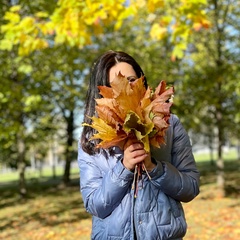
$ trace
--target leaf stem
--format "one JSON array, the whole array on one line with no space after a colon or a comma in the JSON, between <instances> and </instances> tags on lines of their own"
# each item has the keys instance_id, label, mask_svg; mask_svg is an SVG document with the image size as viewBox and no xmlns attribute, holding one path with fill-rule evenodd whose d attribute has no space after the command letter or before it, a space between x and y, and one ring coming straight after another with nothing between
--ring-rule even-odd
<instances>
[{"instance_id":1,"label":"leaf stem","mask_svg":"<svg viewBox=\"0 0 240 240\"><path fill-rule=\"evenodd\" d=\"M144 163L142 163L142 167L146 173L149 179L150 181L151 179L151 177L148 172Z\"/></svg>"}]
</instances>

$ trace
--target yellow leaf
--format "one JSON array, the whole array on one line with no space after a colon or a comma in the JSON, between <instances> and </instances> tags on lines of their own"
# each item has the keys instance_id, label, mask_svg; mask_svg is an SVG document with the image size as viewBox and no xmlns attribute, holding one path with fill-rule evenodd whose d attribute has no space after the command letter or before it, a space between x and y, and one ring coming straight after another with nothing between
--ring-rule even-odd
<instances>
[{"instance_id":1,"label":"yellow leaf","mask_svg":"<svg viewBox=\"0 0 240 240\"><path fill-rule=\"evenodd\" d=\"M28 33L32 32L32 31L35 27L35 22L34 18L30 17L25 17L20 23L19 27L23 29L24 29L25 34L26 33Z\"/></svg>"},{"instance_id":2,"label":"yellow leaf","mask_svg":"<svg viewBox=\"0 0 240 240\"><path fill-rule=\"evenodd\" d=\"M4 16L4 19L7 20L12 24L14 24L19 23L20 19L20 15L18 13L12 12L6 12Z\"/></svg>"},{"instance_id":3,"label":"yellow leaf","mask_svg":"<svg viewBox=\"0 0 240 240\"><path fill-rule=\"evenodd\" d=\"M10 9L11 12L17 12L21 10L21 5L15 5L14 7L13 5Z\"/></svg>"},{"instance_id":4,"label":"yellow leaf","mask_svg":"<svg viewBox=\"0 0 240 240\"><path fill-rule=\"evenodd\" d=\"M153 12L156 11L157 8L161 8L164 7L164 0L148 0L147 3L147 7L149 12Z\"/></svg>"},{"instance_id":5,"label":"yellow leaf","mask_svg":"<svg viewBox=\"0 0 240 240\"><path fill-rule=\"evenodd\" d=\"M96 117L92 117L92 119L93 123L92 123L91 127L98 131L98 135L97 133L93 138L94 139L98 138L106 140L114 138L117 136L117 130L108 125L105 121L101 119ZM91 126L89 125L84 123L83 126Z\"/></svg>"},{"instance_id":6,"label":"yellow leaf","mask_svg":"<svg viewBox=\"0 0 240 240\"><path fill-rule=\"evenodd\" d=\"M107 124L104 120L100 119L101 118L92 117L92 119L93 123L91 125L84 123L81 125L86 126L90 126L96 130L99 131L90 139L100 139L102 140L98 145L97 147L106 148L113 147L111 146L116 146L123 147L121 142L125 140L127 137L127 135L122 132L118 133L116 129Z\"/></svg>"},{"instance_id":7,"label":"yellow leaf","mask_svg":"<svg viewBox=\"0 0 240 240\"><path fill-rule=\"evenodd\" d=\"M101 140L97 147L107 148L115 146L122 148L125 141L128 137L135 137L144 144L144 149L149 153L149 141L155 146L159 147L161 143L164 143L164 133L168 126L168 121L170 113L171 102L165 102L170 98L173 93L173 88L166 89L166 84L163 80L152 94L151 88L146 89L144 85L144 77L140 77L133 82L129 82L127 78L119 73L110 84L112 87L99 86L100 93L103 97L95 100L97 104L96 109L98 117L92 117L92 124L88 124L84 123L83 126L90 126L98 132L93 135L92 139L97 139Z\"/></svg>"},{"instance_id":8,"label":"yellow leaf","mask_svg":"<svg viewBox=\"0 0 240 240\"><path fill-rule=\"evenodd\" d=\"M38 12L34 15L38 18L45 18L49 17L49 14L46 12Z\"/></svg>"},{"instance_id":9,"label":"yellow leaf","mask_svg":"<svg viewBox=\"0 0 240 240\"><path fill-rule=\"evenodd\" d=\"M151 28L150 32L150 36L154 39L159 40L163 39L167 34L167 28L163 27L161 27L158 23L154 23Z\"/></svg>"},{"instance_id":10,"label":"yellow leaf","mask_svg":"<svg viewBox=\"0 0 240 240\"><path fill-rule=\"evenodd\" d=\"M12 50L13 45L12 42L6 39L4 39L0 41L0 50L8 50L8 51Z\"/></svg>"}]
</instances>

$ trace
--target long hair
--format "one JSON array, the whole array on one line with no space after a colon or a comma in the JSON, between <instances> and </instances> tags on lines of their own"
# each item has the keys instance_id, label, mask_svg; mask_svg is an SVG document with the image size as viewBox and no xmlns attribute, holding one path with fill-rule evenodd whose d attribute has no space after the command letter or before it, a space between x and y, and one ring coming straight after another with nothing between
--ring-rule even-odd
<instances>
[{"instance_id":1,"label":"long hair","mask_svg":"<svg viewBox=\"0 0 240 240\"><path fill-rule=\"evenodd\" d=\"M99 93L98 86L110 86L109 81L109 72L111 68L120 62L126 62L132 66L138 78L145 75L144 74L141 68L134 58L126 53L121 51L115 51L109 50L99 57L92 67L88 89L86 97L85 105L84 118L83 122L90 124L91 122L90 117L97 115L95 109L96 103L95 99L102 97ZM81 138L81 146L84 151L89 154L92 155L100 151L95 147L99 142L99 140L89 140L96 132L96 130L88 126L84 126L82 131ZM147 89L147 82L145 77L145 85ZM111 156L111 149L109 149Z\"/></svg>"}]
</instances>

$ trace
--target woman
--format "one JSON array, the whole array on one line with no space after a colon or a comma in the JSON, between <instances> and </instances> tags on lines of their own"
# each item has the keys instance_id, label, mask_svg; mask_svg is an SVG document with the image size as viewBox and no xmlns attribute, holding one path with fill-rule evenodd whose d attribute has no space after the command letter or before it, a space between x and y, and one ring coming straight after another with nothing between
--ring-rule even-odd
<instances>
[{"instance_id":1,"label":"woman","mask_svg":"<svg viewBox=\"0 0 240 240\"><path fill-rule=\"evenodd\" d=\"M152 149L150 153L146 153L143 146L140 142L134 141L129 139L124 146L123 152L117 146L107 150L95 148L98 143L96 140L89 140L95 133L94 129L88 126L84 126L79 147L78 161L80 170L80 181L82 197L87 211L93 216L92 227L92 239L96 239L103 240L108 239L121 240L146 239L151 240L182 239L186 232L187 227L182 206L180 202L189 202L199 194L199 173L196 166L188 136L176 115L171 114L170 121L170 125L166 133L166 145L162 146L158 149ZM124 52L108 51L101 56L94 65L92 71L86 101L84 123L90 123L90 117L95 116L95 99L100 97L97 86L103 85L110 86L110 83L119 72L131 81L141 77L144 74L141 68L133 58ZM138 190L138 196L134 199L134 192L131 188L134 176L133 171L136 165L142 162L143 161L149 174L143 173L142 180L143 184L139 183ZM147 83L145 78L145 84L147 88Z\"/></svg>"}]
</instances>

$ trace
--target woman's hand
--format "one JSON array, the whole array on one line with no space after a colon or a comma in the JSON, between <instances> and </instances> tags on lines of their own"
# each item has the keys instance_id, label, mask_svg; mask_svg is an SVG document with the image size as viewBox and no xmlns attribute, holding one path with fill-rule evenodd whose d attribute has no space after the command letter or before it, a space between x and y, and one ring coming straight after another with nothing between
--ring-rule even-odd
<instances>
[{"instance_id":1,"label":"woman's hand","mask_svg":"<svg viewBox=\"0 0 240 240\"><path fill-rule=\"evenodd\" d=\"M151 161L151 157L149 153L147 153L144 149L144 145L140 142L135 139L129 139L124 146L124 152L123 165L128 169L132 171L134 170L135 166L139 163L144 162L145 166L148 171L151 171L155 166Z\"/></svg>"}]
</instances>

